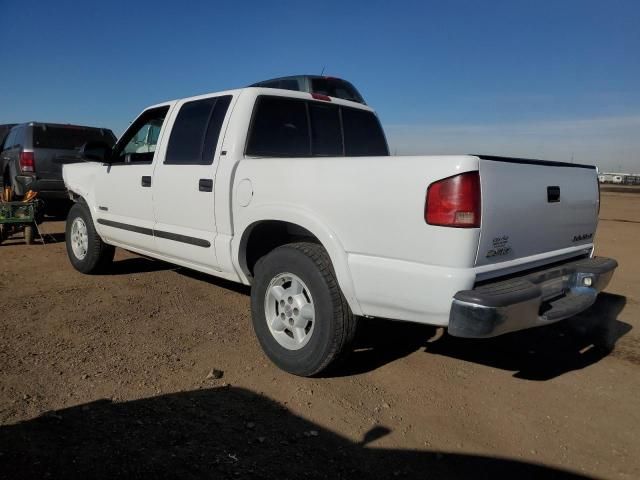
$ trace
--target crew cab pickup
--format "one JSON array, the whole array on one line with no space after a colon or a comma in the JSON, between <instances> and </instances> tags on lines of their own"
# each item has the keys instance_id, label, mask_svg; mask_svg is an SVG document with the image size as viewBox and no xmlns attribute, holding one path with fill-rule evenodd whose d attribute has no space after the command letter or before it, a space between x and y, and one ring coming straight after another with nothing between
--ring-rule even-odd
<instances>
[{"instance_id":1,"label":"crew cab pickup","mask_svg":"<svg viewBox=\"0 0 640 480\"><path fill-rule=\"evenodd\" d=\"M64 166L63 178L75 204L67 219L66 242L70 262L80 272L93 273L109 267L115 246L250 286L254 330L267 356L279 367L296 375L314 375L325 369L349 349L358 321L371 316L447 327L451 335L482 338L555 322L587 309L607 285L617 264L613 259L592 257L599 205L596 170L593 166L477 155L433 156L390 156L382 128L373 110L365 105L316 93L252 87L166 102L144 110L112 148L100 144L86 145L82 152L89 161Z\"/></svg>"}]
</instances>

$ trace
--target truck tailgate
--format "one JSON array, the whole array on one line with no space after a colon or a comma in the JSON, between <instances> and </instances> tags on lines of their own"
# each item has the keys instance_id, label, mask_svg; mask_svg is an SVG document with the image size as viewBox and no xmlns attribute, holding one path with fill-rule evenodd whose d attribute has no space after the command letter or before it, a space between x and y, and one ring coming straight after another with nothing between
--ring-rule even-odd
<instances>
[{"instance_id":1,"label":"truck tailgate","mask_svg":"<svg viewBox=\"0 0 640 480\"><path fill-rule=\"evenodd\" d=\"M578 246L591 244L596 230L599 200L596 169L592 166L498 157L479 156L481 161L479 167L482 196L482 217L479 245L476 260L476 266L487 265Z\"/></svg>"}]
</instances>

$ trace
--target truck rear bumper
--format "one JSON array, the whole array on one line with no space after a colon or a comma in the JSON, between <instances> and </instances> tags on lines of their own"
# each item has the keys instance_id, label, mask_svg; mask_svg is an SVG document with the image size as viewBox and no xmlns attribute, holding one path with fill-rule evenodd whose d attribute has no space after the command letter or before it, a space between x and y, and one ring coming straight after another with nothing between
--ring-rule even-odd
<instances>
[{"instance_id":1,"label":"truck rear bumper","mask_svg":"<svg viewBox=\"0 0 640 480\"><path fill-rule=\"evenodd\" d=\"M523 329L550 324L572 316L588 308L594 303L599 292L607 286L617 265L615 260L603 257L594 257L566 263L504 280L480 285L471 290L459 291L454 297L450 314L448 332L454 336L472 338L485 338Z\"/></svg>"}]
</instances>

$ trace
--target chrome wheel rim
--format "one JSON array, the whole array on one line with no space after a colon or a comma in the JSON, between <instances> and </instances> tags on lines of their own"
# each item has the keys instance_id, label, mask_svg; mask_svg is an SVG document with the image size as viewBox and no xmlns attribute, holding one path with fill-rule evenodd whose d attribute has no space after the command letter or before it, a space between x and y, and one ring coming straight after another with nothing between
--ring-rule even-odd
<instances>
[{"instance_id":1,"label":"chrome wheel rim","mask_svg":"<svg viewBox=\"0 0 640 480\"><path fill-rule=\"evenodd\" d=\"M71 231L71 236L70 240L73 253L77 259L82 260L86 257L88 249L88 234L86 225L83 219L78 217L73 220Z\"/></svg>"},{"instance_id":2,"label":"chrome wheel rim","mask_svg":"<svg viewBox=\"0 0 640 480\"><path fill-rule=\"evenodd\" d=\"M289 273L281 273L274 277L266 290L264 303L266 323L270 332L279 345L289 350L297 350L304 347L309 341L313 333L315 322L315 309L311 292L303 281L296 275Z\"/></svg>"}]
</instances>

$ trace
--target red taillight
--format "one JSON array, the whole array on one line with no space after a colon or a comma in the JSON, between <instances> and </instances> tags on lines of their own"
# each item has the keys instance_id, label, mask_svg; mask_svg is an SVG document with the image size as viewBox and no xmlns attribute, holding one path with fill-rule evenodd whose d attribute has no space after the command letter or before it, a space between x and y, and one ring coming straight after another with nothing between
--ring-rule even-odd
<instances>
[{"instance_id":1,"label":"red taillight","mask_svg":"<svg viewBox=\"0 0 640 480\"><path fill-rule=\"evenodd\" d=\"M315 100L331 101L331 98L328 96L323 94L315 93L311 93L312 98L317 99Z\"/></svg>"},{"instance_id":2,"label":"red taillight","mask_svg":"<svg viewBox=\"0 0 640 480\"><path fill-rule=\"evenodd\" d=\"M479 227L481 218L481 197L479 173L475 171L454 176L432 183L428 189L424 216L427 223L431 225L468 228Z\"/></svg>"},{"instance_id":3,"label":"red taillight","mask_svg":"<svg viewBox=\"0 0 640 480\"><path fill-rule=\"evenodd\" d=\"M19 161L21 172L34 172L35 168L34 153L32 152L24 152L24 151L20 153Z\"/></svg>"}]
</instances>

